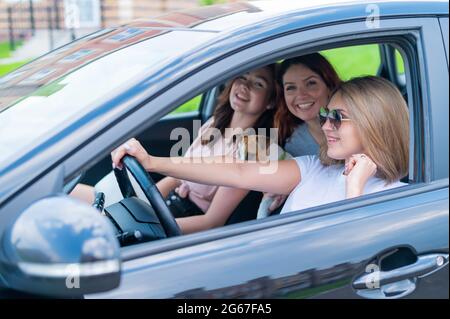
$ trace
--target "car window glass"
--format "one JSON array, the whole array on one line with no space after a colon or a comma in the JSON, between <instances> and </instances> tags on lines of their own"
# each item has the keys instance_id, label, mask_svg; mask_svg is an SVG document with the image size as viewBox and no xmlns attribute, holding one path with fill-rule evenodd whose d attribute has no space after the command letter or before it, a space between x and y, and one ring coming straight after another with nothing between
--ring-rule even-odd
<instances>
[{"instance_id":1,"label":"car window glass","mask_svg":"<svg viewBox=\"0 0 450 319\"><path fill-rule=\"evenodd\" d=\"M395 50L395 55L396 67L396 71L397 75L404 75L405 72L403 59L399 51L397 50Z\"/></svg>"},{"instance_id":2,"label":"car window glass","mask_svg":"<svg viewBox=\"0 0 450 319\"><path fill-rule=\"evenodd\" d=\"M162 36L149 39L123 49L116 51L82 67L67 75L37 89L21 98L11 106L0 112L0 163L21 148L26 147L53 130L62 128L65 122L87 113L92 107L94 102L112 96L117 89L122 86L128 86L142 81L142 77L151 73L152 68L156 68L158 64L180 51L186 43L185 39L189 38L189 45L194 46L209 40L215 34L205 32L201 33L193 32L195 36L186 32L171 32ZM33 83L52 73L51 66L25 79L26 87L35 87ZM14 94L15 89L19 95L21 86L17 85L12 88L0 86L0 91L4 90L8 93L0 96L8 99Z\"/></svg>"},{"instance_id":3,"label":"car window glass","mask_svg":"<svg viewBox=\"0 0 450 319\"><path fill-rule=\"evenodd\" d=\"M395 71L396 81L398 85L399 85L402 92L404 91L404 88L406 84L406 80L404 62L402 57L399 51L396 48L395 53L395 59L396 73Z\"/></svg>"},{"instance_id":4,"label":"car window glass","mask_svg":"<svg viewBox=\"0 0 450 319\"><path fill-rule=\"evenodd\" d=\"M345 80L358 76L367 75L367 74L374 75L378 74L381 62L379 47L380 44L371 44L367 45L363 45L344 47L321 51L333 65L337 70L341 78ZM180 114L187 112L198 110L200 104L203 96L201 94L182 104L170 114ZM396 52L397 62L395 66L399 67L398 72L399 73L401 69L404 75L404 69L403 60L400 53ZM205 101L208 100L208 94L212 92L214 88L210 88L210 91L206 90L202 107L205 107ZM153 146L154 151L157 147ZM278 212L282 209L283 204Z\"/></svg>"},{"instance_id":5,"label":"car window glass","mask_svg":"<svg viewBox=\"0 0 450 319\"><path fill-rule=\"evenodd\" d=\"M179 106L178 108L171 112L171 114L180 114L189 112L198 111L200 106L202 95L199 95L195 97Z\"/></svg>"},{"instance_id":6,"label":"car window glass","mask_svg":"<svg viewBox=\"0 0 450 319\"><path fill-rule=\"evenodd\" d=\"M379 48L377 44L366 45L352 46L333 49L321 51L321 52L333 66L342 80L348 80L356 76L371 75L376 75L381 63Z\"/></svg>"}]
</instances>

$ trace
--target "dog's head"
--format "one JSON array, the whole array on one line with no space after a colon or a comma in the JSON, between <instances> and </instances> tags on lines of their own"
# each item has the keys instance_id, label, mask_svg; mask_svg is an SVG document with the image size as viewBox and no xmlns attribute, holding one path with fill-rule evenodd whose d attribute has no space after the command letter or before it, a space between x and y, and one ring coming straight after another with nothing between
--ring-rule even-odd
<instances>
[{"instance_id":1,"label":"dog's head","mask_svg":"<svg viewBox=\"0 0 450 319\"><path fill-rule=\"evenodd\" d=\"M274 154L274 151L279 152L279 146L271 141L269 137L262 135L242 135L238 143L238 157L240 160L259 161L264 162L269 160L278 159L278 154Z\"/></svg>"}]
</instances>

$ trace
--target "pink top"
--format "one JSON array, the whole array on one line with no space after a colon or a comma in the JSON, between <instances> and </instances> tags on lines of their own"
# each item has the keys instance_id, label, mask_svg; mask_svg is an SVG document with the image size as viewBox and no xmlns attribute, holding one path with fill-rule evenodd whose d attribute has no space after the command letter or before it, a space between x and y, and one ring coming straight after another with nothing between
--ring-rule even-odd
<instances>
[{"instance_id":1,"label":"pink top","mask_svg":"<svg viewBox=\"0 0 450 319\"><path fill-rule=\"evenodd\" d=\"M232 143L232 139L225 138L221 135L216 137L215 141L206 145L201 145L201 135L213 124L213 118L211 118L200 128L198 136L191 145L186 152L185 157L204 157L221 156L225 155L237 158L238 150L236 143ZM180 194L188 194L188 198L200 208L203 212L207 211L218 188L218 186L206 185L182 180L178 192Z\"/></svg>"}]
</instances>

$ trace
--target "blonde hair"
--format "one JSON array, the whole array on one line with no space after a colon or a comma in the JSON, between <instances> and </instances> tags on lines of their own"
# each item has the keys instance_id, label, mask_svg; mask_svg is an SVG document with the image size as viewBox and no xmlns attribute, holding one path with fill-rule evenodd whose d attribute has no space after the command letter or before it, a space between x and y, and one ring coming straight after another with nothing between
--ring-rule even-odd
<instances>
[{"instance_id":1,"label":"blonde hair","mask_svg":"<svg viewBox=\"0 0 450 319\"><path fill-rule=\"evenodd\" d=\"M334 93L340 95L346 105L350 117L360 137L361 142L365 149L366 154L377 164L377 176L389 183L397 181L408 174L409 148L409 115L406 103L399 90L390 82L380 77L366 76L352 79L341 84ZM321 145L320 157L322 164L327 165L337 162L327 156L327 145Z\"/></svg>"}]
</instances>

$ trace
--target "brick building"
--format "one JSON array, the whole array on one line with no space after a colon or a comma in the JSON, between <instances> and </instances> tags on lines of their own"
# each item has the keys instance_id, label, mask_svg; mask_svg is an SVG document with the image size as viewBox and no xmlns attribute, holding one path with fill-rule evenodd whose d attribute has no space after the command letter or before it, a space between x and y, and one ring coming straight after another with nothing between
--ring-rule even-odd
<instances>
[{"instance_id":1,"label":"brick building","mask_svg":"<svg viewBox=\"0 0 450 319\"><path fill-rule=\"evenodd\" d=\"M168 11L175 11L199 6L201 0L32 0L0 0L0 41L8 38L8 33L12 22L15 38L20 37L26 37L30 35L33 23L36 29L62 29L66 27L67 20L65 18L67 12L71 12L66 5L75 1L80 9L79 16L84 23L90 20L94 23L87 27L106 27L118 25L125 23L131 20L156 16ZM226 0L226 2L233 2L233 0Z\"/></svg>"}]
</instances>

